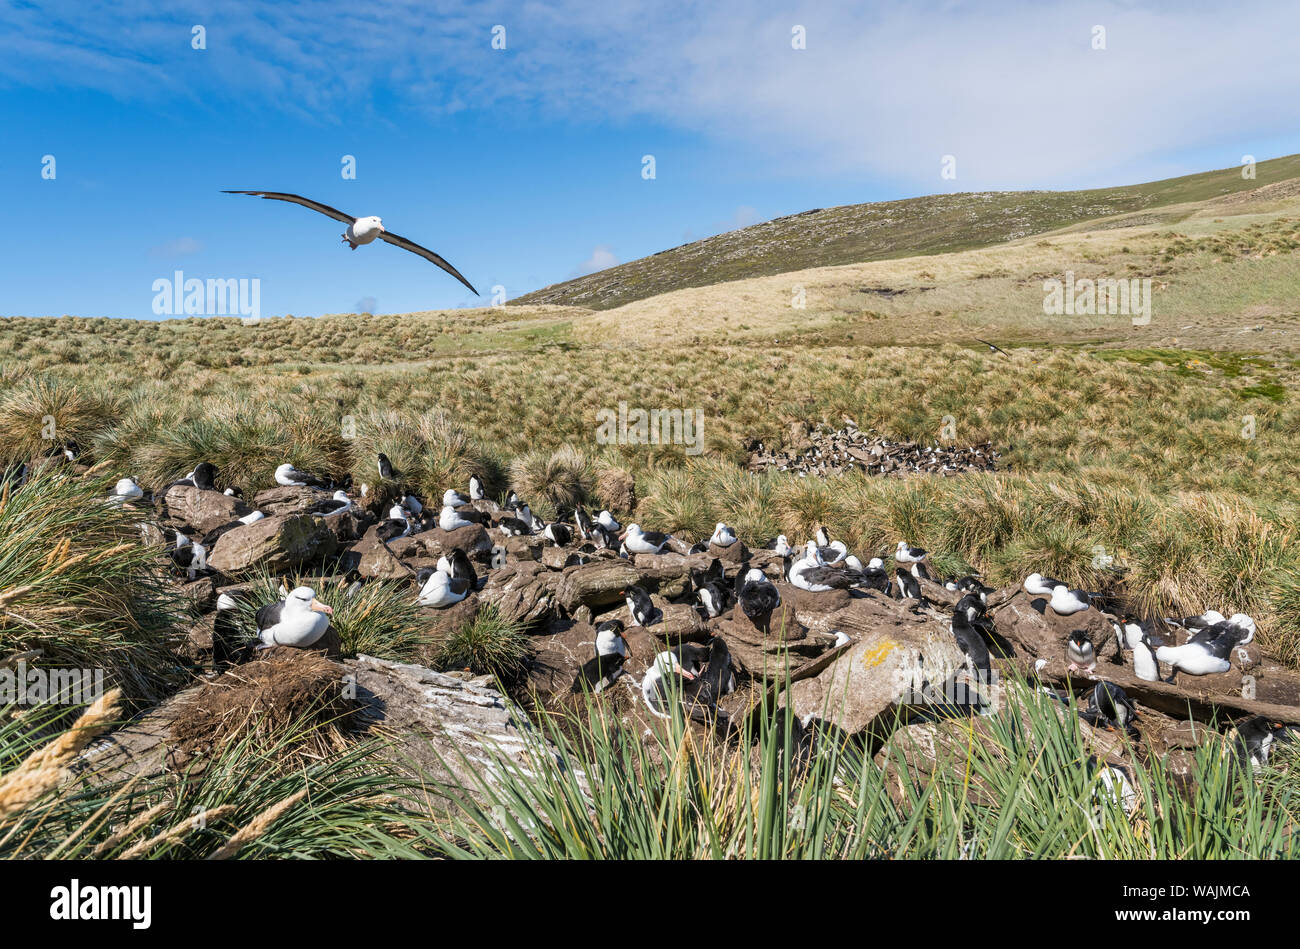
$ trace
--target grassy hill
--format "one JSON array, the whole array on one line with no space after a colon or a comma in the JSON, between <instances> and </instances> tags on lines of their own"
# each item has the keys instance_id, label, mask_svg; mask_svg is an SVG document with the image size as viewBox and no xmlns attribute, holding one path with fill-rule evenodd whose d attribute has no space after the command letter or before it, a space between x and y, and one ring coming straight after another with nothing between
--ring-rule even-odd
<instances>
[{"instance_id":1,"label":"grassy hill","mask_svg":"<svg viewBox=\"0 0 1300 949\"><path fill-rule=\"evenodd\" d=\"M512 304L562 304L605 310L674 290L812 268L941 253L978 248L1121 215L1140 216L1140 223L1170 223L1181 219L1179 213L1153 213L1170 208L1250 190L1300 176L1300 156L1289 156L1259 163L1255 180L1244 180L1236 167L1137 185L1079 191L957 193L812 210L704 239L523 295Z\"/></svg>"}]
</instances>

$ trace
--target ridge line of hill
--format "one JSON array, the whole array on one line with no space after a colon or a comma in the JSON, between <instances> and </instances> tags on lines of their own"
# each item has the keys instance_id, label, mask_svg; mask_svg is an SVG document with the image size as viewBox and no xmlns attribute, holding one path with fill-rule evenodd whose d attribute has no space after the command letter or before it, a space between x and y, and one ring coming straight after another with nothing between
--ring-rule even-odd
<instances>
[{"instance_id":1,"label":"ridge line of hill","mask_svg":"<svg viewBox=\"0 0 1300 949\"><path fill-rule=\"evenodd\" d=\"M511 305L556 304L605 310L674 290L813 268L973 249L1136 211L1146 211L1243 192L1300 176L1300 154L1258 162L1254 179L1243 178L1240 166L1134 185L1074 191L959 192L807 210L671 248L582 277L547 286L509 301Z\"/></svg>"}]
</instances>

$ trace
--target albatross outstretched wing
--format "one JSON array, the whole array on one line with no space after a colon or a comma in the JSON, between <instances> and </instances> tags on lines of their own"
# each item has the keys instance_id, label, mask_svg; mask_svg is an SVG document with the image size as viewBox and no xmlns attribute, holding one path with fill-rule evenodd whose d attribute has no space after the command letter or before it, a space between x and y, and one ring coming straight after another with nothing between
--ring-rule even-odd
<instances>
[{"instance_id":1,"label":"albatross outstretched wing","mask_svg":"<svg viewBox=\"0 0 1300 949\"><path fill-rule=\"evenodd\" d=\"M301 196L288 193L256 191L241 191L223 190L223 193L251 195L267 199L279 200L297 204L308 208L350 225L356 220L354 217L336 209Z\"/></svg>"},{"instance_id":2,"label":"albatross outstretched wing","mask_svg":"<svg viewBox=\"0 0 1300 949\"><path fill-rule=\"evenodd\" d=\"M994 344L979 338L975 338L977 342L983 343L985 345L992 351L998 352L1010 358L1010 354Z\"/></svg>"},{"instance_id":3,"label":"albatross outstretched wing","mask_svg":"<svg viewBox=\"0 0 1300 949\"><path fill-rule=\"evenodd\" d=\"M390 232L386 231L379 234L380 239L384 241L416 254L432 262L457 279L477 296L478 292L455 268L439 255L405 238Z\"/></svg>"}]
</instances>

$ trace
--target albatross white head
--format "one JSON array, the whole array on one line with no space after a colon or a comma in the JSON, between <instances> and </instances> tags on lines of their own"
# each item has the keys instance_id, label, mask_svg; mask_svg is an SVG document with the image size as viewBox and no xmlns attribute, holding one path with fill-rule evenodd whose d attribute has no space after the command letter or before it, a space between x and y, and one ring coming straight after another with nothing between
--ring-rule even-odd
<instances>
[{"instance_id":1,"label":"albatross white head","mask_svg":"<svg viewBox=\"0 0 1300 949\"><path fill-rule=\"evenodd\" d=\"M696 674L683 666L676 655L670 649L657 654L653 667L660 677L675 673L686 679L691 680L697 678Z\"/></svg>"},{"instance_id":2,"label":"albatross white head","mask_svg":"<svg viewBox=\"0 0 1300 949\"><path fill-rule=\"evenodd\" d=\"M709 541L717 546L729 546L735 542L736 536L733 530L723 522L716 522L715 529Z\"/></svg>"},{"instance_id":3,"label":"albatross white head","mask_svg":"<svg viewBox=\"0 0 1300 949\"><path fill-rule=\"evenodd\" d=\"M308 612L317 612L332 616L333 608L316 599L313 588L301 586L290 591L285 601L284 611L288 614L300 614Z\"/></svg>"}]
</instances>

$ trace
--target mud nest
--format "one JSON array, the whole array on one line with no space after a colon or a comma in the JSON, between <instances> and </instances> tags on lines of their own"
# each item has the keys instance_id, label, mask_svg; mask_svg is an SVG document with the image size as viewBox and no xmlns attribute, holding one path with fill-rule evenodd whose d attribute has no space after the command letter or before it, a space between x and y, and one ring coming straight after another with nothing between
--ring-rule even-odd
<instances>
[{"instance_id":1,"label":"mud nest","mask_svg":"<svg viewBox=\"0 0 1300 949\"><path fill-rule=\"evenodd\" d=\"M263 652L256 660L231 669L205 685L186 701L172 727L172 735L184 757L213 756L232 743L248 739L279 744L276 757L296 765L297 759L321 757L344 749L359 703L346 691L342 668L318 652L277 647Z\"/></svg>"}]
</instances>

